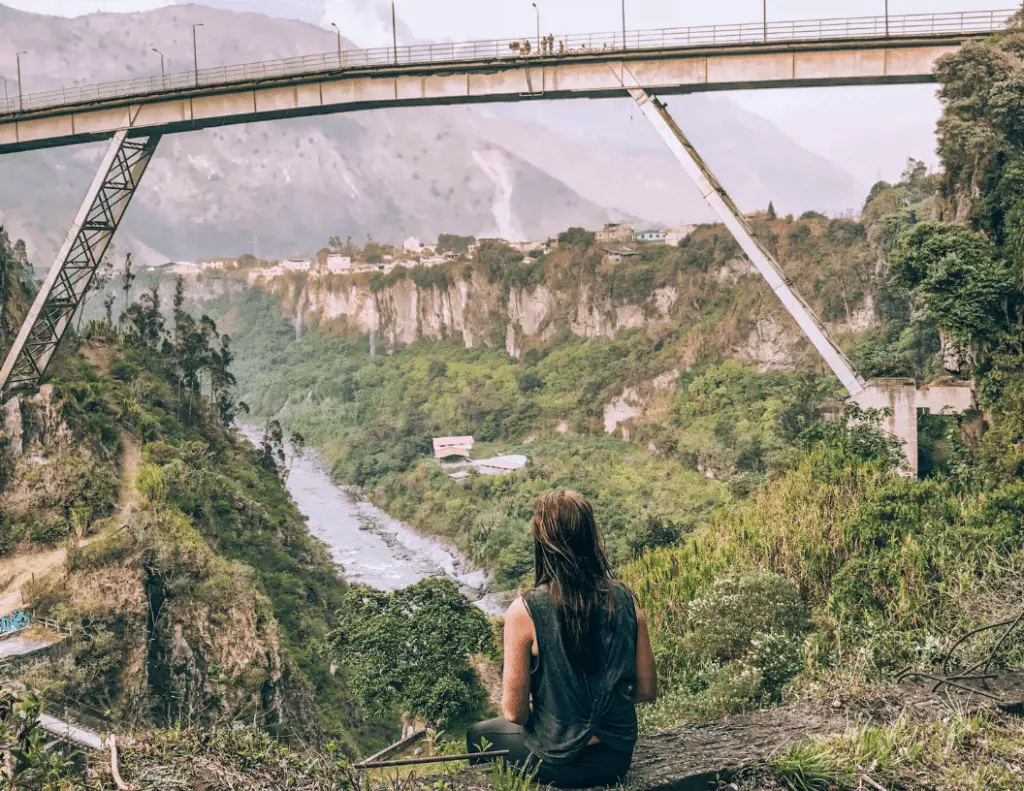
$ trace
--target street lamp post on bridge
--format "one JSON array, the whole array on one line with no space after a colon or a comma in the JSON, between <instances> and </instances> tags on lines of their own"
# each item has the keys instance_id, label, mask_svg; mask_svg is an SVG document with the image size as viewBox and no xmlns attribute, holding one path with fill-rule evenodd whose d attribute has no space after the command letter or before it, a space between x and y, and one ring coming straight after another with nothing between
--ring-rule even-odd
<instances>
[{"instance_id":1,"label":"street lamp post on bridge","mask_svg":"<svg viewBox=\"0 0 1024 791\"><path fill-rule=\"evenodd\" d=\"M397 22L395 6L395 0L392 0L391 6L392 14L393 45L393 57L394 63L396 66L398 62L397 45Z\"/></svg>"},{"instance_id":2,"label":"street lamp post on bridge","mask_svg":"<svg viewBox=\"0 0 1024 791\"><path fill-rule=\"evenodd\" d=\"M537 27L537 55L541 55L541 36L540 15L539 8L536 2L532 2L531 4L534 8L536 13Z\"/></svg>"},{"instance_id":3,"label":"street lamp post on bridge","mask_svg":"<svg viewBox=\"0 0 1024 791\"><path fill-rule=\"evenodd\" d=\"M163 53L153 46L152 51L160 56L161 66L162 86L166 89L166 78L165 57Z\"/></svg>"},{"instance_id":4,"label":"street lamp post on bridge","mask_svg":"<svg viewBox=\"0 0 1024 791\"><path fill-rule=\"evenodd\" d=\"M766 44L768 40L767 6L767 0L763 0L763 39Z\"/></svg>"},{"instance_id":5,"label":"street lamp post on bridge","mask_svg":"<svg viewBox=\"0 0 1024 791\"><path fill-rule=\"evenodd\" d=\"M336 23L332 22L331 21L330 26L336 29L337 35L337 50L339 65L340 67L342 56L342 37L340 29Z\"/></svg>"},{"instance_id":6,"label":"street lamp post on bridge","mask_svg":"<svg viewBox=\"0 0 1024 791\"><path fill-rule=\"evenodd\" d=\"M18 87L19 97L19 111L23 112L24 110L23 96L24 96L22 84L21 59L20 61L21 55L28 54L27 51L20 51L16 53ZM6 82L5 84L5 91L6 89Z\"/></svg>"},{"instance_id":7,"label":"street lamp post on bridge","mask_svg":"<svg viewBox=\"0 0 1024 791\"><path fill-rule=\"evenodd\" d=\"M626 39L626 4L625 0L622 0L621 6L622 26L622 33L623 37L622 48L625 49L627 48Z\"/></svg>"},{"instance_id":8,"label":"street lamp post on bridge","mask_svg":"<svg viewBox=\"0 0 1024 791\"><path fill-rule=\"evenodd\" d=\"M890 34L889 29L889 0L885 0L885 34L888 38Z\"/></svg>"},{"instance_id":9,"label":"street lamp post on bridge","mask_svg":"<svg viewBox=\"0 0 1024 791\"><path fill-rule=\"evenodd\" d=\"M202 23L196 23L192 25L193 42L194 48L194 62L195 84L198 88L199 82L199 72L197 48L197 39L196 28L205 25Z\"/></svg>"}]
</instances>

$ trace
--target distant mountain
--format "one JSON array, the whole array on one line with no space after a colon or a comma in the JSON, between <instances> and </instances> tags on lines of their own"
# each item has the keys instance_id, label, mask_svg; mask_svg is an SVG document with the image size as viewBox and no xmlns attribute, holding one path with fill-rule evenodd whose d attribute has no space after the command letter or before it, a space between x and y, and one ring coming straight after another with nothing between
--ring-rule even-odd
<instances>
[{"instance_id":1,"label":"distant mountain","mask_svg":"<svg viewBox=\"0 0 1024 791\"><path fill-rule=\"evenodd\" d=\"M149 260L235 254L252 250L270 258L316 250L332 235L399 241L410 234L431 238L441 231L522 238L546 237L570 225L598 226L609 218L634 217L661 222L708 218L706 209L635 111L630 122L628 102L579 101L482 108L430 108L367 112L239 126L167 137L162 143L118 242ZM159 73L160 60L153 48L165 53L168 71L184 71L192 66L192 25L198 23L200 67L264 60L332 50L337 41L334 31L299 21L194 5L177 5L143 13L90 15L69 19L31 14L0 6L0 39L12 45L0 49L0 77L14 74L13 52L21 49L26 92ZM773 199L780 210L845 208L861 198L852 178L832 164L804 150L759 118L724 99L674 98L671 105L693 109L692 135L714 165L723 160L722 177L744 207L761 207ZM46 261L59 245L103 150L100 145L0 157L0 218L14 235L25 237L36 260ZM362 39L380 37L383 4L371 1L351 23Z\"/></svg>"},{"instance_id":2,"label":"distant mountain","mask_svg":"<svg viewBox=\"0 0 1024 791\"><path fill-rule=\"evenodd\" d=\"M713 214L633 101L612 99L488 106L474 111L487 119L474 127L478 134L496 142L598 204L665 224L711 220ZM764 209L771 200L779 212L799 214L810 208L833 213L860 206L867 190L857 179L828 160L801 147L767 121L719 95L672 96L667 103L670 111L738 204L745 210Z\"/></svg>"}]
</instances>

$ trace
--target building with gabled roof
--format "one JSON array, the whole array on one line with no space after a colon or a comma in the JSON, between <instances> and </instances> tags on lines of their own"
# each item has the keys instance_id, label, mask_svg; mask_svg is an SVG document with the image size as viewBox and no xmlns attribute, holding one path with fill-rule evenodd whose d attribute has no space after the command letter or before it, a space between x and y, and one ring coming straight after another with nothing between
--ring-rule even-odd
<instances>
[{"instance_id":1,"label":"building with gabled roof","mask_svg":"<svg viewBox=\"0 0 1024 791\"><path fill-rule=\"evenodd\" d=\"M474 443L474 438L471 436L454 436L448 437L433 438L433 445L435 460L440 462L450 458L457 457L469 460Z\"/></svg>"}]
</instances>

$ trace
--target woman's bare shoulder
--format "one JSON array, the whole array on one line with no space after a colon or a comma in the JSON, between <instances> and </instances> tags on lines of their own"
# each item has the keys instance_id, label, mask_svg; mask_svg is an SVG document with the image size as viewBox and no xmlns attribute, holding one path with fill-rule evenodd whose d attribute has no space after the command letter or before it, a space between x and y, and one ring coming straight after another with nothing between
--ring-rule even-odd
<instances>
[{"instance_id":1,"label":"woman's bare shoulder","mask_svg":"<svg viewBox=\"0 0 1024 791\"><path fill-rule=\"evenodd\" d=\"M517 621L525 619L530 620L530 614L524 598L521 594L511 603L506 612L505 617L505 621Z\"/></svg>"}]
</instances>

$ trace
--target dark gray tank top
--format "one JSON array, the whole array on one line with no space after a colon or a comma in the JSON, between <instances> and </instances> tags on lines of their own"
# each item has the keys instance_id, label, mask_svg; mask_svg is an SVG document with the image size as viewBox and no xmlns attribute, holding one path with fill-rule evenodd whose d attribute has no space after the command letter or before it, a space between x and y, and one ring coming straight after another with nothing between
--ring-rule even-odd
<instances>
[{"instance_id":1,"label":"dark gray tank top","mask_svg":"<svg viewBox=\"0 0 1024 791\"><path fill-rule=\"evenodd\" d=\"M623 584L615 582L610 586L614 608L600 635L602 657L596 674L578 673L571 665L563 642L557 610L545 585L525 593L524 600L534 625L539 656L534 658L531 673L532 712L525 728L525 742L530 751L549 764L571 763L595 735L608 748L625 752L631 751L638 737L634 692L636 668L637 622L633 596Z\"/></svg>"}]
</instances>

